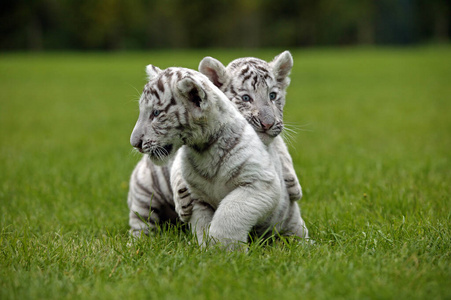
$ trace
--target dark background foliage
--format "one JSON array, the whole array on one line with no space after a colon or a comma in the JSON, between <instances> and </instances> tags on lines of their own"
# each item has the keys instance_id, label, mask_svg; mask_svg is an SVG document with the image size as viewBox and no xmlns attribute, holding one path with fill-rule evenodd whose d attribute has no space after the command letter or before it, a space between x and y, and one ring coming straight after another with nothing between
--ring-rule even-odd
<instances>
[{"instance_id":1,"label":"dark background foliage","mask_svg":"<svg viewBox=\"0 0 451 300\"><path fill-rule=\"evenodd\" d=\"M450 0L276 0L71 0L2 0L0 6L0 50L58 50L65 49L88 50L115 50L169 48L244 47L285 47L375 44L380 45L406 45L418 43L441 42L449 41L451 31Z\"/></svg>"}]
</instances>

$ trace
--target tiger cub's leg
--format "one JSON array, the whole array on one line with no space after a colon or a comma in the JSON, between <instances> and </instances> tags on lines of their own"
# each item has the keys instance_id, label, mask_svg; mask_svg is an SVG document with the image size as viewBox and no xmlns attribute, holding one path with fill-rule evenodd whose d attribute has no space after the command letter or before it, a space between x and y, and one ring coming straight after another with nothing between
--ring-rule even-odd
<instances>
[{"instance_id":1,"label":"tiger cub's leg","mask_svg":"<svg viewBox=\"0 0 451 300\"><path fill-rule=\"evenodd\" d=\"M214 243L220 243L222 248L228 250L247 250L247 245L248 237L251 230L261 220L265 218L272 213L277 206L280 199L281 190L277 180L269 182L258 181L254 182L250 185L240 186L231 191L221 202L214 214L209 231L209 235Z\"/></svg>"},{"instance_id":2,"label":"tiger cub's leg","mask_svg":"<svg viewBox=\"0 0 451 300\"><path fill-rule=\"evenodd\" d=\"M184 179L183 178L181 166L181 161L180 157L177 157L174 162L171 168L171 186L174 193L174 198L175 210L182 222L188 223L191 217L193 209L194 200Z\"/></svg>"},{"instance_id":3,"label":"tiger cub's leg","mask_svg":"<svg viewBox=\"0 0 451 300\"><path fill-rule=\"evenodd\" d=\"M151 164L147 156L143 156L134 169L131 176L129 187L128 199L130 234L134 236L139 236L143 233L147 235L156 228L156 223L161 222L169 222L174 223L177 217L172 202L172 195L169 184L169 172L165 169Z\"/></svg>"},{"instance_id":4,"label":"tiger cub's leg","mask_svg":"<svg viewBox=\"0 0 451 300\"><path fill-rule=\"evenodd\" d=\"M284 235L292 236L292 235L309 240L308 230L306 226L305 221L302 219L300 209L297 202L290 202L289 208L288 215L284 223L284 227L282 230L284 233Z\"/></svg>"},{"instance_id":5,"label":"tiger cub's leg","mask_svg":"<svg viewBox=\"0 0 451 300\"><path fill-rule=\"evenodd\" d=\"M175 205L175 209L178 215L182 222L187 223L190 219L192 214L194 201L191 197L191 195L187 186L182 183L180 184L175 186L174 199Z\"/></svg>"},{"instance_id":6,"label":"tiger cub's leg","mask_svg":"<svg viewBox=\"0 0 451 300\"><path fill-rule=\"evenodd\" d=\"M149 229L155 227L155 223L150 220L150 212L152 193L143 183L150 181L150 175L146 167L145 157L138 162L138 163L133 171L130 179L128 197L127 201L130 212L129 213L129 219L130 233L132 236L139 237L142 233L148 235L149 233Z\"/></svg>"},{"instance_id":7,"label":"tiger cub's leg","mask_svg":"<svg viewBox=\"0 0 451 300\"><path fill-rule=\"evenodd\" d=\"M293 166L293 162L291 157L288 151L288 149L281 136L279 135L274 139L273 143L276 148L279 155L282 166L283 177L290 200L294 201L298 200L302 198L302 189Z\"/></svg>"},{"instance_id":8,"label":"tiger cub's leg","mask_svg":"<svg viewBox=\"0 0 451 300\"><path fill-rule=\"evenodd\" d=\"M197 238L199 246L206 247L210 241L209 228L214 215L214 211L212 207L208 204L201 201L195 201L192 206L192 211L191 216L189 222L190 227L193 233Z\"/></svg>"}]
</instances>

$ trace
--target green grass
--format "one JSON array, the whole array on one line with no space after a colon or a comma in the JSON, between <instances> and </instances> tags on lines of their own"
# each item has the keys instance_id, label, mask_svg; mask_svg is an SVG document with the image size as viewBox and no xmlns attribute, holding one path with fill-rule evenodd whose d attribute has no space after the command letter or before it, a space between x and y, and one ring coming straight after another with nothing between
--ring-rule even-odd
<instances>
[{"instance_id":1,"label":"green grass","mask_svg":"<svg viewBox=\"0 0 451 300\"><path fill-rule=\"evenodd\" d=\"M137 100L145 79L144 66L150 62L163 68L174 65L195 68L203 56L211 55L226 63L235 58L246 55L270 59L279 52L274 50L222 51L218 50L108 54L1 54L0 62L0 299L11 299L344 299L451 299L451 47L400 49L344 49L292 50L295 61L285 112L286 122L298 131L289 144L305 195L301 201L303 216L316 243L312 246L279 240L269 245L251 244L249 254L200 250L194 242L193 237L174 228L166 229L127 248L128 210L126 204L128 178L139 157L131 149L129 138L138 113Z\"/></svg>"}]
</instances>

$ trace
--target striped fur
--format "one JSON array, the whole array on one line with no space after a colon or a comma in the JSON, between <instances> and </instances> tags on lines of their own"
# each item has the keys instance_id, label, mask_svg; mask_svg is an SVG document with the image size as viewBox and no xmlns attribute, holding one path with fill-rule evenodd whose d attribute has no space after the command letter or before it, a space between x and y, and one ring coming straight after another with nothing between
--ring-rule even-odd
<instances>
[{"instance_id":1,"label":"striped fur","mask_svg":"<svg viewBox=\"0 0 451 300\"><path fill-rule=\"evenodd\" d=\"M141 159L136 166L131 176L128 196L129 218L129 224L131 228L130 233L137 237L142 233L149 235L149 229L154 229L158 222L162 223L167 222L174 224L179 220L175 210L173 199L173 195L169 180L170 168L171 164L163 166L158 166L153 163L147 155L143 155Z\"/></svg>"},{"instance_id":2,"label":"striped fur","mask_svg":"<svg viewBox=\"0 0 451 300\"><path fill-rule=\"evenodd\" d=\"M131 137L131 144L140 151L146 154L154 164L159 165L170 163L175 159L171 168L171 186L178 186L177 178L183 178L193 201L193 209L189 224L202 246L208 241L214 243L218 242L228 249L233 249L246 240L250 231L255 230L260 233L274 229L281 233L307 237L307 231L296 202L290 201L283 178L281 164L273 148L265 145L252 127L222 92L203 74L188 69L170 68L163 71L152 67L151 78L144 91L140 101L140 114Z\"/></svg>"},{"instance_id":3,"label":"striped fur","mask_svg":"<svg viewBox=\"0 0 451 300\"><path fill-rule=\"evenodd\" d=\"M289 51L284 51L269 62L252 57L236 59L225 68L218 60L211 57L204 58L200 63L199 68L200 72L204 74L217 86L221 89L230 100L234 103L241 113L251 125L265 144L275 148L275 152L279 157L282 163L284 177L290 198L293 202L302 198L302 190L295 172L290 154L280 134L283 129L283 110L285 103L286 90L290 82L289 75L293 65L293 60ZM249 97L249 101L245 101L245 96Z\"/></svg>"},{"instance_id":4,"label":"striped fur","mask_svg":"<svg viewBox=\"0 0 451 300\"><path fill-rule=\"evenodd\" d=\"M285 182L291 200L301 199L302 194L301 189L293 167L292 161L285 144L276 129L281 129L283 108L285 101L285 92L289 82L288 75L292 66L292 57L287 51L279 55L270 63L254 58L243 58L232 61L226 68L218 61L208 57L200 63L199 70L203 73L222 90L236 104L240 111L259 134L260 138L267 144L271 144L282 163ZM166 184L169 172L168 166L157 166L152 163L145 154L135 167L130 180L130 187L128 195L128 206L130 210L129 219L130 233L137 236L143 232L148 235L150 229L154 228L156 222L164 220L175 222L173 210L174 206L172 189ZM174 190L180 206L177 211L181 216L182 220L187 221L191 217L192 203L188 190L179 183ZM271 102L266 92L266 97L254 97L254 101L247 103L243 103L242 99L237 96L236 91L242 92L248 90L250 95L265 94L261 90L267 90L266 85L258 81L262 78L269 80L270 85L276 85L279 91L277 101ZM260 103L277 106L272 112L277 120L277 126L266 132L258 121L259 111L256 107ZM153 66L148 66L147 71L149 77L155 76L160 70ZM148 93L156 94L156 90L149 90ZM149 209L152 198L152 210ZM143 220L150 220L146 224ZM246 68L249 72L245 73Z\"/></svg>"},{"instance_id":5,"label":"striped fur","mask_svg":"<svg viewBox=\"0 0 451 300\"><path fill-rule=\"evenodd\" d=\"M276 57L270 63L256 58L242 58L234 60L226 68L219 61L211 57L206 57L200 62L199 71L207 76L235 105L245 118L252 126L260 138L270 149L274 155L281 163L285 184L290 200L295 201L302 197L302 191L287 147L280 135L283 129L283 110L285 103L286 89L290 83L289 74L293 65L293 60L290 52L286 51ZM175 193L176 210L184 223L190 218L192 209L191 200L184 191L182 199L179 194Z\"/></svg>"}]
</instances>

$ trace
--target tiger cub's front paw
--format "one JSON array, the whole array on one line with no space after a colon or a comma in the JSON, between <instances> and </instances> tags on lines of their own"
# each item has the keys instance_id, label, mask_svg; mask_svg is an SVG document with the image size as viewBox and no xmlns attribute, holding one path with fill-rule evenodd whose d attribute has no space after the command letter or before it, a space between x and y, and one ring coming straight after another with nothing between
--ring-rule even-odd
<instances>
[{"instance_id":1,"label":"tiger cub's front paw","mask_svg":"<svg viewBox=\"0 0 451 300\"><path fill-rule=\"evenodd\" d=\"M284 178L285 183L288 194L291 201L296 201L302 198L302 189L296 177L290 177L288 178Z\"/></svg>"},{"instance_id":2,"label":"tiger cub's front paw","mask_svg":"<svg viewBox=\"0 0 451 300\"><path fill-rule=\"evenodd\" d=\"M192 213L194 201L191 197L191 195L187 187L183 186L178 189L175 195L176 211L180 217L181 221L186 223L190 220Z\"/></svg>"}]
</instances>

